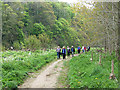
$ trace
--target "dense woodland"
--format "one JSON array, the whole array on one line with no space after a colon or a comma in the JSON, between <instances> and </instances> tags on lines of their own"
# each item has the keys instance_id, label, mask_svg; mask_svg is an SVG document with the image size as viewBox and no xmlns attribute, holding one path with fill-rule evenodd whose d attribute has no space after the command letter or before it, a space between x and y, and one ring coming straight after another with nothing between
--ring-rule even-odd
<instances>
[{"instance_id":1,"label":"dense woodland","mask_svg":"<svg viewBox=\"0 0 120 90\"><path fill-rule=\"evenodd\" d=\"M77 46L79 45L103 47L105 48L105 51L109 51L111 53L112 51L116 51L116 56L118 56L119 45L118 44L119 39L118 36L118 3L116 2L103 2L85 3L93 6L91 7L93 8L89 8L85 5L81 3L78 3L70 5L70 4L62 2L4 2L2 5L2 30L3 28L2 35L2 42L3 48L7 49L13 46L15 50L16 48L17 50L24 49L29 49L33 50L45 48L52 48L58 45L63 46L63 45L68 46L73 46L71 45Z\"/></svg>"},{"instance_id":2,"label":"dense woodland","mask_svg":"<svg viewBox=\"0 0 120 90\"><path fill-rule=\"evenodd\" d=\"M72 13L70 5L66 3L58 3L50 2L52 3L40 2L35 2L21 3L17 2L11 3L11 2L9 3L4 3L3 6L3 29L2 37L3 39L3 47L4 45L7 49L8 48L12 46L16 49L29 48L31 49L48 48L54 47L56 45L61 45L59 46L68 45L76 45L78 42L79 41L77 33L74 28L70 27L72 26L71 20L72 21L75 15Z\"/></svg>"}]
</instances>

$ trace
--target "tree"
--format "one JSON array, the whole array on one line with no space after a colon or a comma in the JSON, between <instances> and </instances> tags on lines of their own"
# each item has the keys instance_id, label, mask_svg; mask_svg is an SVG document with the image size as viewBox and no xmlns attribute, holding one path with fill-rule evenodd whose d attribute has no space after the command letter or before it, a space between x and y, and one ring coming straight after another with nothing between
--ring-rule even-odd
<instances>
[{"instance_id":1,"label":"tree","mask_svg":"<svg viewBox=\"0 0 120 90\"><path fill-rule=\"evenodd\" d=\"M40 42L35 35L29 35L31 36L27 37L24 39L25 49L35 50L40 49L40 45L41 43Z\"/></svg>"},{"instance_id":2,"label":"tree","mask_svg":"<svg viewBox=\"0 0 120 90\"><path fill-rule=\"evenodd\" d=\"M2 37L3 41L3 45L8 48L9 47L12 45L15 40L23 40L24 36L22 29L23 25L23 23L24 22L20 21L19 16L17 12L13 11L12 7L7 4L3 4L2 17L3 28Z\"/></svg>"},{"instance_id":3,"label":"tree","mask_svg":"<svg viewBox=\"0 0 120 90\"><path fill-rule=\"evenodd\" d=\"M62 2L52 2L51 4L53 8L54 13L57 18L58 21L59 18L63 18L70 22L71 22L72 17L73 19L74 13L72 13L70 5L66 3Z\"/></svg>"},{"instance_id":4,"label":"tree","mask_svg":"<svg viewBox=\"0 0 120 90\"><path fill-rule=\"evenodd\" d=\"M49 48L50 46L50 41L52 40L50 40L48 35L45 33L41 34L40 35L39 33L38 38L41 44L40 46L43 48Z\"/></svg>"},{"instance_id":5,"label":"tree","mask_svg":"<svg viewBox=\"0 0 120 90\"><path fill-rule=\"evenodd\" d=\"M71 45L71 46L76 44L76 43L78 39L75 38L77 38L77 34L76 36L75 31L73 31L73 30L70 26L70 25L66 19L62 18L58 19L60 20L56 20L56 21L52 28L53 36L53 38L56 42L56 44L61 46L61 47L65 45L68 46L66 45Z\"/></svg>"},{"instance_id":6,"label":"tree","mask_svg":"<svg viewBox=\"0 0 120 90\"><path fill-rule=\"evenodd\" d=\"M56 18L55 14L54 16L54 10L53 12L52 7L49 3L45 2L33 2L35 3L32 2L27 4L29 5L28 6L29 10L28 9L29 14L31 17L34 23L40 23L40 21L43 25L47 26L48 25L52 26L52 23L53 25Z\"/></svg>"},{"instance_id":7,"label":"tree","mask_svg":"<svg viewBox=\"0 0 120 90\"><path fill-rule=\"evenodd\" d=\"M32 35L36 35L37 36L40 34L46 32L44 31L45 29L44 25L41 24L43 23L35 23L33 26L33 30L31 32Z\"/></svg>"}]
</instances>

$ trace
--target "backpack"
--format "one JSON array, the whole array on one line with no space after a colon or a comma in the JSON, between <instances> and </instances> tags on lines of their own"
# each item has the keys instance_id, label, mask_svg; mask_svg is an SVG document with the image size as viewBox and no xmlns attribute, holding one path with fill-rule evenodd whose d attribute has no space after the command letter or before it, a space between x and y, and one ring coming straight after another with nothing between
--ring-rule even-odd
<instances>
[{"instance_id":1,"label":"backpack","mask_svg":"<svg viewBox=\"0 0 120 90\"><path fill-rule=\"evenodd\" d=\"M75 49L73 47L73 52L75 52Z\"/></svg>"}]
</instances>

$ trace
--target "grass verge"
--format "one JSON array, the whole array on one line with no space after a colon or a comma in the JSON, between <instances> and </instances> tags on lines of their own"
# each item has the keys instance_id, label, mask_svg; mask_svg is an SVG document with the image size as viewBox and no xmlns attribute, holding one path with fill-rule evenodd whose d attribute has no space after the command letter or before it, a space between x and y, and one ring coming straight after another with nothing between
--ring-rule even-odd
<instances>
[{"instance_id":1,"label":"grass verge","mask_svg":"<svg viewBox=\"0 0 120 90\"><path fill-rule=\"evenodd\" d=\"M70 85L70 88L118 88L118 70L117 66L118 68L118 63L117 59L114 54L114 51L111 56L107 53L102 53L101 63L102 65L97 64L99 63L99 57L100 53L93 51L93 61L90 60L91 56L91 52L86 52L86 54L82 54L77 57L73 57L69 62L68 67L67 76L66 76L68 81L67 82L69 87ZM111 61L114 60L114 73L116 77L116 79L112 80L109 79L109 76L111 72Z\"/></svg>"},{"instance_id":2,"label":"grass verge","mask_svg":"<svg viewBox=\"0 0 120 90\"><path fill-rule=\"evenodd\" d=\"M39 52L33 52L30 56L29 53L24 54L25 56L26 54L26 57L24 57L20 56L20 55L23 55L23 52L19 52L19 54L18 53L17 54L17 55L15 55L15 50L14 53L13 52L12 57L15 57L17 58L15 58L10 60L6 59L8 60L4 60L3 58L2 69L2 86L3 90L5 88L17 88L17 86L21 84L22 82L23 84L24 79L26 79L29 75L29 73L34 72L40 69L47 64L52 61L55 60L56 56L56 54L54 51L53 53L49 52L46 54L42 54L44 55L39 54ZM8 52L9 54L9 58L11 54ZM28 54L29 56L28 58L27 56ZM16 56L18 56L19 55L19 56L19 57L16 57ZM6 54L8 55L7 52ZM5 57L5 54L4 55Z\"/></svg>"}]
</instances>

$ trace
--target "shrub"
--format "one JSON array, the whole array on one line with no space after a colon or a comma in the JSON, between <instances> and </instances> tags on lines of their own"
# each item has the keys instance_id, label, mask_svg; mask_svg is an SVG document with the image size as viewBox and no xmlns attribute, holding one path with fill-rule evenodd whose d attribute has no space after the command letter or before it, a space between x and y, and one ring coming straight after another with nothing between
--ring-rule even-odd
<instances>
[{"instance_id":1,"label":"shrub","mask_svg":"<svg viewBox=\"0 0 120 90\"><path fill-rule=\"evenodd\" d=\"M24 39L25 48L28 49L35 50L40 48L40 42L35 35L33 35L29 36L29 37Z\"/></svg>"},{"instance_id":2,"label":"shrub","mask_svg":"<svg viewBox=\"0 0 120 90\"><path fill-rule=\"evenodd\" d=\"M20 43L17 41L16 40L13 44L14 49L15 49L19 50L20 48Z\"/></svg>"},{"instance_id":3,"label":"shrub","mask_svg":"<svg viewBox=\"0 0 120 90\"><path fill-rule=\"evenodd\" d=\"M0 51L3 50L1 51L5 51L5 46L0 46Z\"/></svg>"}]
</instances>

